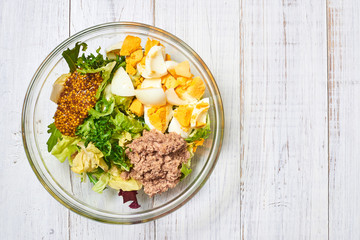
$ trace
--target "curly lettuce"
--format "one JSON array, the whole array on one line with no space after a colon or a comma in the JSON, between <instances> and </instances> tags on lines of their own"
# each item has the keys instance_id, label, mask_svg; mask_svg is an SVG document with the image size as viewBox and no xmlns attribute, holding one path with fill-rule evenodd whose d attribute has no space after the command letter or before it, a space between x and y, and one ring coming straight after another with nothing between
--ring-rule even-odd
<instances>
[{"instance_id":1,"label":"curly lettuce","mask_svg":"<svg viewBox=\"0 0 360 240\"><path fill-rule=\"evenodd\" d=\"M51 154L55 156L60 162L64 162L66 159L66 158L70 159L70 156L76 152L78 151L77 143L81 140L78 138L70 137L66 136L62 136L62 138L52 149Z\"/></svg>"}]
</instances>

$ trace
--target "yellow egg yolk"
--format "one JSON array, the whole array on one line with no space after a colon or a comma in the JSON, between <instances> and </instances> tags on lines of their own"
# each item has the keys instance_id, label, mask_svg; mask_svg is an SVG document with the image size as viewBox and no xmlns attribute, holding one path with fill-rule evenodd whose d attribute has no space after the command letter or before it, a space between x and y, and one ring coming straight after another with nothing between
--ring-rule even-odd
<instances>
[{"instance_id":1,"label":"yellow egg yolk","mask_svg":"<svg viewBox=\"0 0 360 240\"><path fill-rule=\"evenodd\" d=\"M174 116L178 121L182 127L188 128L190 125L191 116L193 111L193 107L192 107L188 105L180 105L174 112Z\"/></svg>"},{"instance_id":2,"label":"yellow egg yolk","mask_svg":"<svg viewBox=\"0 0 360 240\"><path fill-rule=\"evenodd\" d=\"M129 55L137 50L142 49L141 44L141 39L138 37L136 37L128 35L125 39L121 48L120 53L121 56L129 56Z\"/></svg>"},{"instance_id":3,"label":"yellow egg yolk","mask_svg":"<svg viewBox=\"0 0 360 240\"><path fill-rule=\"evenodd\" d=\"M169 114L167 105L159 107L155 106L154 106L148 109L147 113L150 123L158 130L162 132L164 132L166 129L167 115Z\"/></svg>"}]
</instances>

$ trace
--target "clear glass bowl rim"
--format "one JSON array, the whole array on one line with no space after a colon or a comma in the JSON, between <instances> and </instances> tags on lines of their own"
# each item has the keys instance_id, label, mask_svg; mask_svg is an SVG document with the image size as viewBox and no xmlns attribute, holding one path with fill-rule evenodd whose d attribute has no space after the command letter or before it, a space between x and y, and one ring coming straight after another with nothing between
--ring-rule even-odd
<instances>
[{"instance_id":1,"label":"clear glass bowl rim","mask_svg":"<svg viewBox=\"0 0 360 240\"><path fill-rule=\"evenodd\" d=\"M38 68L32 78L25 96L22 111L21 122L22 136L24 149L30 165L40 182L49 193L58 201L67 208L74 212L93 220L107 223L122 224L131 224L147 222L157 219L170 213L178 209L191 199L201 188L205 183L211 174L217 162L220 152L223 138L224 122L224 114L221 96L218 87L212 74L205 63L195 51L179 38L168 32L159 28L146 24L134 22L108 22L87 28L71 36L58 45L43 61ZM215 95L212 95L216 106L215 113L218 122L216 124L217 128L214 137L212 148L216 152L210 152L207 164L211 164L205 171L200 172L201 178L199 182L199 175L186 191L178 198L172 200L170 206L167 205L140 213L124 215L116 214L103 214L100 211L78 204L76 200L72 199L74 202L70 201L65 197L42 177L42 171L34 162L29 151L26 137L26 121L27 117L26 113L29 102L29 97L31 94L34 86L38 80L38 75L45 70L49 61L58 54L59 50L75 39L103 28L122 27L126 26L150 30L166 36L166 37L175 41L186 51L192 55L202 66L211 82Z\"/></svg>"}]
</instances>

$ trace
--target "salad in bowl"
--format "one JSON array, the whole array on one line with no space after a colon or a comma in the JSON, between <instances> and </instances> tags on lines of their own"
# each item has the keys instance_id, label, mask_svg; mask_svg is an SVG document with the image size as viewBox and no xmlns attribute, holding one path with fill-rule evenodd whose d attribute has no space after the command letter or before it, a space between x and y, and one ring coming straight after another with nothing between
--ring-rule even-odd
<instances>
[{"instance_id":1,"label":"salad in bowl","mask_svg":"<svg viewBox=\"0 0 360 240\"><path fill-rule=\"evenodd\" d=\"M202 78L191 73L189 61L175 62L159 40L148 38L145 43L137 36L128 35L111 46L100 46L94 53L86 54L87 44L79 41L71 48L66 49L62 54L70 70L59 76L53 84L50 100L57 104L52 123L48 126L47 150L61 162L68 162L72 172L80 177L80 181L92 184L92 190L100 194L106 189L112 189L122 196L124 202L131 201L129 207L135 209L141 206L136 197L138 191L143 191L151 198L175 187L192 172L191 160L211 132L209 115L210 103L209 98L203 96L207 87Z\"/></svg>"}]
</instances>

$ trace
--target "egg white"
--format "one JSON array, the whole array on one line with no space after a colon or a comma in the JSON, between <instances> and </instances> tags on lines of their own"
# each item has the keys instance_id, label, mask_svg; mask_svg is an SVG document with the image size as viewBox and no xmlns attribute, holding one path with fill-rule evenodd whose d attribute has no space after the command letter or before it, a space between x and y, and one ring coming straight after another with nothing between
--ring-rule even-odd
<instances>
[{"instance_id":1,"label":"egg white","mask_svg":"<svg viewBox=\"0 0 360 240\"><path fill-rule=\"evenodd\" d=\"M157 129L151 124L148 114L148 110L152 107L146 106L144 106L144 118L145 122L149 127L152 131L152 129ZM172 106L170 105L165 106L168 108L167 111L168 115L167 113L166 120L166 128L165 128L166 130L169 125L170 120L173 118L173 113Z\"/></svg>"}]
</instances>

